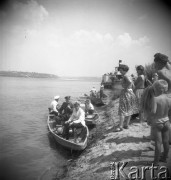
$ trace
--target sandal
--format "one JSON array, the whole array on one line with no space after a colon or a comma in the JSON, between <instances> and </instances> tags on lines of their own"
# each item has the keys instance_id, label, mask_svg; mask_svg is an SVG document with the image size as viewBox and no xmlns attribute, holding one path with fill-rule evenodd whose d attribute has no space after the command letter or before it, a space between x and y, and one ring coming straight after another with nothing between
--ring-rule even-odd
<instances>
[{"instance_id":1,"label":"sandal","mask_svg":"<svg viewBox=\"0 0 171 180\"><path fill-rule=\"evenodd\" d=\"M122 127L118 127L116 130L116 132L119 132L123 130L123 128Z\"/></svg>"},{"instance_id":2,"label":"sandal","mask_svg":"<svg viewBox=\"0 0 171 180\"><path fill-rule=\"evenodd\" d=\"M126 129L129 129L129 126L126 125L122 128Z\"/></svg>"}]
</instances>

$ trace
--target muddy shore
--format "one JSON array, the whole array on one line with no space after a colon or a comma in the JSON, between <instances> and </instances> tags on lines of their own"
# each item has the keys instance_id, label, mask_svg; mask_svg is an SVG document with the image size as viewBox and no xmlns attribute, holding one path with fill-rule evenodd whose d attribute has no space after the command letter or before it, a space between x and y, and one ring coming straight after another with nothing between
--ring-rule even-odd
<instances>
[{"instance_id":1,"label":"muddy shore","mask_svg":"<svg viewBox=\"0 0 171 180\"><path fill-rule=\"evenodd\" d=\"M100 116L96 128L92 129L89 139L89 145L81 154L77 159L71 159L67 164L65 168L65 172L62 176L58 176L57 179L69 180L73 179L74 180L108 180L113 178L112 175L114 175L112 169L116 166L111 166L112 163L117 162L127 162L127 163L124 169L124 176L120 175L120 179L126 179L126 177L129 173L132 166L139 168L139 177L143 176L141 171L142 167L151 165L154 157L154 143L143 137L148 137L150 134L150 127L145 123L140 123L136 118L132 118L129 129L125 129L119 133L115 131L119 121L118 112L118 99L114 100L112 91L106 91L107 96L107 103L105 106L96 108ZM161 166L167 166L171 170L169 162L171 162L171 153L170 151L168 162L167 164L162 163ZM147 179L151 179L150 171L146 171L145 178ZM160 171L160 169L154 173L157 175Z\"/></svg>"}]
</instances>

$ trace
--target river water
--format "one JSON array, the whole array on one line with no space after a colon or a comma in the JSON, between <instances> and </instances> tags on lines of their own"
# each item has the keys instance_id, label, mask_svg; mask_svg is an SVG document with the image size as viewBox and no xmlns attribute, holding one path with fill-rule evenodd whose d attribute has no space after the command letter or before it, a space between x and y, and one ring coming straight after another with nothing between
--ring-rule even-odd
<instances>
[{"instance_id":1,"label":"river water","mask_svg":"<svg viewBox=\"0 0 171 180\"><path fill-rule=\"evenodd\" d=\"M100 86L100 82L88 81L49 79L5 77L0 77L0 167L1 179L30 180L47 180L47 177L51 180L62 167L70 157L68 151L63 148L54 141L48 130L46 120L47 122L48 106L55 95L61 95L60 104L63 101L65 96L70 95L74 101L80 96L84 96L84 93L89 94L90 89L94 86L98 90ZM52 174L47 176L47 173Z\"/></svg>"}]
</instances>

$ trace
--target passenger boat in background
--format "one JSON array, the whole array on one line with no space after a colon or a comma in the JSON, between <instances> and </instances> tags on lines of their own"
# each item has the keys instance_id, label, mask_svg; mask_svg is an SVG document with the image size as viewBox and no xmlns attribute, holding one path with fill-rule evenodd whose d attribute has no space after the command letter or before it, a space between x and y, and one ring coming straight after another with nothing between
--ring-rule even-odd
<instances>
[{"instance_id":1,"label":"passenger boat in background","mask_svg":"<svg viewBox=\"0 0 171 180\"><path fill-rule=\"evenodd\" d=\"M47 123L49 130L56 141L58 143L64 147L68 149L80 151L80 150L84 150L87 146L89 133L88 127L86 126L84 131L83 131L80 129L77 130L80 131L79 136L81 137L80 142L76 143L74 141L74 137L71 135L69 139L70 140L66 140L66 139L62 137L62 125L58 123L57 122L54 118L54 115L48 115ZM70 132L71 134L71 129Z\"/></svg>"}]
</instances>

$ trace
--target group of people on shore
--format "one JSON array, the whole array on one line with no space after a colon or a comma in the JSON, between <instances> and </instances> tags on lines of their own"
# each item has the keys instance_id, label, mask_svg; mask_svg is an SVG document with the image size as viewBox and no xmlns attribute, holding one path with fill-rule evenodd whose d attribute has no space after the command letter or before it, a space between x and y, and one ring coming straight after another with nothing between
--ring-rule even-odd
<instances>
[{"instance_id":1,"label":"group of people on shore","mask_svg":"<svg viewBox=\"0 0 171 180\"><path fill-rule=\"evenodd\" d=\"M101 83L100 88L101 89L97 92L96 88L94 86L90 91L90 97L100 98L101 99L105 96L104 91L104 87L103 83Z\"/></svg>"},{"instance_id":2,"label":"group of people on shore","mask_svg":"<svg viewBox=\"0 0 171 180\"><path fill-rule=\"evenodd\" d=\"M85 122L85 117L89 114L93 114L94 112L94 107L91 103L90 99L87 98L85 101L85 110L82 109L80 105L81 105L79 101L75 101L73 104L71 101L71 96L66 96L65 99L65 103L64 101L60 107L59 104L59 100L60 96L55 96L53 101L52 101L49 109L49 113L55 115L55 120L60 124L63 126L62 137L65 138L67 139L65 140L69 140L69 129L72 129L73 131L79 128L83 128L84 129L86 125ZM78 142L77 139L76 133L74 133L74 140L76 144Z\"/></svg>"},{"instance_id":3,"label":"group of people on shore","mask_svg":"<svg viewBox=\"0 0 171 180\"><path fill-rule=\"evenodd\" d=\"M115 131L122 131L123 128L128 129L131 116L135 114L139 113L139 117L141 122L146 120L149 126L150 125L153 132L154 139L155 143L155 151L154 164L157 165L160 161L165 162L168 156L169 150L169 131L171 134L171 128L170 124L171 120L171 63L166 55L157 52L154 56L154 61L156 72L153 77L152 82L148 81L146 76L144 72L144 67L141 65L137 66L136 69L138 75L137 79L133 82L131 78L127 74L129 67L123 64L120 64L119 69L120 73L123 75L122 84L123 89L120 94L118 116L119 114L120 120L119 126ZM161 146L163 143L164 151L161 157Z\"/></svg>"}]
</instances>

